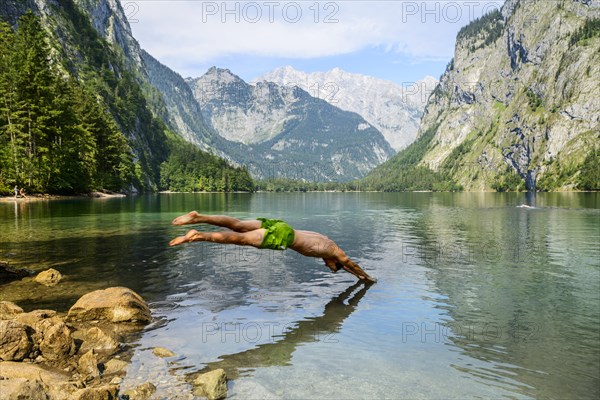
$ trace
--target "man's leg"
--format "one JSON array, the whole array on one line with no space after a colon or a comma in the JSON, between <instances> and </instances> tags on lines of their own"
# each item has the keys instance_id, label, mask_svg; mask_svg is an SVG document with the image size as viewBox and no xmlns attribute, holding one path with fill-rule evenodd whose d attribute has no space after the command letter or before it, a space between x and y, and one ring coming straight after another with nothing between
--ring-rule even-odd
<instances>
[{"instance_id":1,"label":"man's leg","mask_svg":"<svg viewBox=\"0 0 600 400\"><path fill-rule=\"evenodd\" d=\"M172 224L177 225L182 225L202 223L228 228L236 232L247 232L259 229L261 228L261 221L255 220L250 220L244 221L231 217L223 215L206 215L200 214L195 211L194 210L173 220Z\"/></svg>"},{"instance_id":2,"label":"man's leg","mask_svg":"<svg viewBox=\"0 0 600 400\"><path fill-rule=\"evenodd\" d=\"M243 246L253 246L259 249L263 241L266 230L264 229L258 229L243 233L239 232L199 232L192 229L186 235L175 238L169 244L170 246L174 246L186 243L198 241L204 241L225 244L233 244Z\"/></svg>"}]
</instances>

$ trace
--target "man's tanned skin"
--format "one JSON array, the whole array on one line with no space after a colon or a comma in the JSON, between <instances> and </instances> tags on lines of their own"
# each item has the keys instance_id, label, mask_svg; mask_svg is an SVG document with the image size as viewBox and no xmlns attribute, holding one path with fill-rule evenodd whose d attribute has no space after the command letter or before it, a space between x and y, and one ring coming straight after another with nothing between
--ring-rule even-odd
<instances>
[{"instance_id":1,"label":"man's tanned skin","mask_svg":"<svg viewBox=\"0 0 600 400\"><path fill-rule=\"evenodd\" d=\"M204 223L230 229L232 231L214 232L199 232L193 229L188 231L186 235L175 238L169 244L173 246L196 241L205 241L226 244L231 244L261 248L267 230L261 227L261 220L240 220L232 217L221 215L202 215L194 210L173 220L173 225L183 225ZM343 269L362 280L369 282L377 282L374 278L370 277L360 266L352 261L336 243L324 235L316 232L299 230L294 230L294 240L290 248L305 256L323 259L327 267L333 272Z\"/></svg>"}]
</instances>

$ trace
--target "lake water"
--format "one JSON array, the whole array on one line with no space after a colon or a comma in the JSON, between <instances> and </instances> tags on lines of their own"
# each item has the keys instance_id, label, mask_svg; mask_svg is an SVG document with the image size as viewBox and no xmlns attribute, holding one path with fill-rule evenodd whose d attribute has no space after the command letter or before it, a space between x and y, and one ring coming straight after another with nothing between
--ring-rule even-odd
<instances>
[{"instance_id":1,"label":"lake water","mask_svg":"<svg viewBox=\"0 0 600 400\"><path fill-rule=\"evenodd\" d=\"M174 378L200 369L225 368L229 376L229 399L301 399L497 398L594 399L600 396L600 197L598 193L507 194L483 193L354 193L260 194L165 194L119 199L89 199L23 203L0 203L0 260L38 270L52 266L67 276L56 288L45 288L30 282L16 282L0 287L2 300L13 300L26 309L49 308L65 311L85 292L111 286L128 286L149 301L157 322L139 337L125 386L151 379L159 388L158 397L185 398L186 385ZM379 282L367 289L345 272L333 274L318 260L305 258L291 251L278 252L202 243L167 248L168 241L189 228L169 226L175 216L190 210L246 218L261 216L285 219L299 229L314 230L328 235ZM174 359L160 360L150 353L153 346L167 347L178 354Z\"/></svg>"}]
</instances>

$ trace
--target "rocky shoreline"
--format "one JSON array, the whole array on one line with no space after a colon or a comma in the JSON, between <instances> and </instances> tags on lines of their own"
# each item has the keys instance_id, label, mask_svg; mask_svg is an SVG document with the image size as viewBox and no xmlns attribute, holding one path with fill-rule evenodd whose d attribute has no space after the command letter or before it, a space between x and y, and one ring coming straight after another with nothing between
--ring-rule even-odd
<instances>
[{"instance_id":1,"label":"rocky shoreline","mask_svg":"<svg viewBox=\"0 0 600 400\"><path fill-rule=\"evenodd\" d=\"M152 322L151 312L145 300L135 292L125 287L112 287L106 289L93 291L84 295L76 301L66 314L50 310L35 310L27 313L15 303L0 300L0 399L21 399L25 398L62 400L67 399L85 400L90 399L149 399L158 388L151 382L145 382L133 388L122 390L121 386L134 351L130 344L132 335L140 334L146 325ZM224 371L217 369L194 377L192 384L193 395L213 400L225 398L227 393L227 381ZM60 272L53 270L38 274L35 281L48 286L56 285L60 280ZM156 357L171 357L176 355L168 349L156 348L152 350Z\"/></svg>"}]
</instances>

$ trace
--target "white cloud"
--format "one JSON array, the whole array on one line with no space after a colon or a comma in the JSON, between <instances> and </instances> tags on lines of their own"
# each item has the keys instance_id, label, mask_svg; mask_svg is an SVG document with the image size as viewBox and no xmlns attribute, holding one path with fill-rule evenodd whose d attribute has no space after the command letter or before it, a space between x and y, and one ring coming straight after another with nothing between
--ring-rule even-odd
<instances>
[{"instance_id":1,"label":"white cloud","mask_svg":"<svg viewBox=\"0 0 600 400\"><path fill-rule=\"evenodd\" d=\"M241 55L294 58L313 58L351 53L370 47L379 47L389 52L402 53L416 59L448 59L452 57L456 32L470 20L493 8L498 8L504 0L490 1L259 1L254 2L190 1L130 1L122 0L124 7L137 22L131 23L134 35L143 47L156 57L177 69L186 65L208 63L221 57ZM130 3L136 3L135 13L132 8Z\"/></svg>"}]
</instances>

